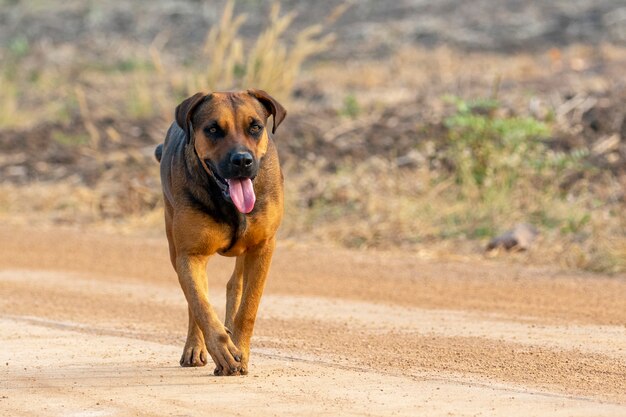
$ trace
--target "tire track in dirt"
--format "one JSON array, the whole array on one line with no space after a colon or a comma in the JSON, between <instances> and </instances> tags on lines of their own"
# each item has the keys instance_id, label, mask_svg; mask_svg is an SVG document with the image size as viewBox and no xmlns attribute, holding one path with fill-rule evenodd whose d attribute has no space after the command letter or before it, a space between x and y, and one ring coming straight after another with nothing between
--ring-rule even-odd
<instances>
[{"instance_id":1,"label":"tire track in dirt","mask_svg":"<svg viewBox=\"0 0 626 417\"><path fill-rule=\"evenodd\" d=\"M506 318L446 311L436 311L352 301L299 296L267 295L261 308L257 333L258 345L291 357L307 357L341 365L373 370L385 370L395 375L412 376L427 372L486 378L563 392L572 395L592 395L611 400L621 400L626 389L626 377L626 332L618 326L562 326L519 323ZM182 345L181 331L184 327L185 312L184 303L176 286L113 282L104 277L83 276L79 274L44 271L5 270L0 273L0 293L4 293L9 283L11 293L3 299L2 310L14 312L6 317L55 328L66 328L92 334L118 335L157 342ZM47 296L33 304L27 303L34 291ZM212 300L219 307L225 294L218 291ZM130 326L127 320L129 316L134 318ZM180 340L173 340L172 335L177 335Z\"/></svg>"},{"instance_id":2,"label":"tire track in dirt","mask_svg":"<svg viewBox=\"0 0 626 417\"><path fill-rule=\"evenodd\" d=\"M455 337L477 337L532 346L537 344L552 348L597 353L615 357L626 356L626 334L622 326L598 325L561 325L539 324L535 318L516 317L513 321L505 315L449 310L433 310L359 301L350 301L312 296L293 296L268 294L264 298L261 320L273 321L306 320L313 322L326 322L365 330L377 334L392 331L413 334L422 334ZM116 282L104 276L88 276L77 273L63 273L47 271L0 269L0 286L8 287L13 296L5 298L6 310L21 311L20 306L28 306L28 312L35 307L41 309L41 314L51 311L52 305L45 306L46 301L55 305L62 304L65 310L72 308L79 312L85 310L87 306L100 306L97 310L99 314L107 314L108 317L97 316L98 322L119 320L119 311L128 311L135 307L153 318L171 315L172 308L179 313L184 304L178 286L174 284L165 285ZM223 314L224 290L211 291L211 299L217 310ZM31 303L21 303L17 301L31 296L33 287L47 296L37 298ZM69 302L57 303L65 297ZM23 293L21 297L14 296L19 292ZM67 316L72 319L76 313Z\"/></svg>"},{"instance_id":3,"label":"tire track in dirt","mask_svg":"<svg viewBox=\"0 0 626 417\"><path fill-rule=\"evenodd\" d=\"M138 416L177 415L184 416L214 414L254 416L261 415L295 415L312 416L367 415L385 416L442 415L493 414L495 410L509 416L548 415L554 416L623 415L624 406L586 399L531 391L524 388L499 384L461 383L438 377L409 378L389 375L384 372L368 372L315 361L298 360L261 354L252 368L257 377L224 378L209 376L204 368L181 369L164 360L178 353L177 347L117 336L91 336L72 331L44 327L0 318L0 330L3 335L5 350L0 350L0 361L10 360L9 366L0 368L0 388L3 394L0 400L0 413L14 416ZM24 339L31 342L25 346Z\"/></svg>"}]
</instances>

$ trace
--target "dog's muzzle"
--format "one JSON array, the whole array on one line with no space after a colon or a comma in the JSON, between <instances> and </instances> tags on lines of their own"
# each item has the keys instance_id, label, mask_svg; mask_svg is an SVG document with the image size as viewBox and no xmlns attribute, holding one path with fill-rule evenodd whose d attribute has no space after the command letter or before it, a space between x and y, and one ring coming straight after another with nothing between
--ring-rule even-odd
<instances>
[{"instance_id":1,"label":"dog's muzzle","mask_svg":"<svg viewBox=\"0 0 626 417\"><path fill-rule=\"evenodd\" d=\"M240 213L249 214L254 208L256 197L253 181L257 174L258 170L258 163L249 151L233 151L223 160L218 169L208 160L205 160L205 164L209 169L211 174L220 188L226 200L232 203Z\"/></svg>"}]
</instances>

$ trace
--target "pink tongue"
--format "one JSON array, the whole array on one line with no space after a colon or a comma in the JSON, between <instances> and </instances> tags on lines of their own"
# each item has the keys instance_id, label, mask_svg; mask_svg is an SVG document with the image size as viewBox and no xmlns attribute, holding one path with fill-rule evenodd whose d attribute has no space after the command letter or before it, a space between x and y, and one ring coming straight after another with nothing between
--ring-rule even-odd
<instances>
[{"instance_id":1,"label":"pink tongue","mask_svg":"<svg viewBox=\"0 0 626 417\"><path fill-rule=\"evenodd\" d=\"M239 211L243 213L249 213L253 210L256 199L253 187L252 182L249 178L244 179L231 179L227 180L229 187L229 193L232 201Z\"/></svg>"}]
</instances>

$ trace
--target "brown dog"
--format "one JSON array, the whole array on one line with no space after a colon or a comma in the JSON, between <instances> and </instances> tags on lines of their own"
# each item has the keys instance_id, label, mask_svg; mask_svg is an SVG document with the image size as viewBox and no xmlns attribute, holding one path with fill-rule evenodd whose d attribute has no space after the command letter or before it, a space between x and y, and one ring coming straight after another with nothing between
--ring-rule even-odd
<instances>
[{"instance_id":1,"label":"brown dog","mask_svg":"<svg viewBox=\"0 0 626 417\"><path fill-rule=\"evenodd\" d=\"M176 122L170 126L163 144L157 147L155 154L159 161L164 198L166 232L169 244L170 257L188 304L189 322L187 339L180 362L181 366L205 366L208 353L216 364L215 375L247 374L251 338L258 308L275 245L275 235L283 215L283 179L275 146L265 127L269 115L273 116L272 134L285 117L287 112L276 100L260 89L233 93L199 93L183 101L175 110ZM216 253L237 257L234 271L228 283L225 324L221 323L209 302L206 268L209 257Z\"/></svg>"}]
</instances>

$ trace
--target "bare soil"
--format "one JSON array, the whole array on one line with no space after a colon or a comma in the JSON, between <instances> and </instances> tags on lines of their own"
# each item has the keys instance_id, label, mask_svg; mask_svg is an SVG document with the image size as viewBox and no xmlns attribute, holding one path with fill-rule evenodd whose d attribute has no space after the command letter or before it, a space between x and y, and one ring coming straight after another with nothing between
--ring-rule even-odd
<instances>
[{"instance_id":1,"label":"bare soil","mask_svg":"<svg viewBox=\"0 0 626 417\"><path fill-rule=\"evenodd\" d=\"M192 369L177 367L186 331L186 304L168 260L165 238L110 235L55 228L41 230L0 226L0 415L29 416L226 415L514 415L626 416L626 275L605 276L489 261L430 260L408 252L362 252L283 241L278 248L256 326L250 375L243 377L213 377L211 367ZM224 291L233 259L216 257L209 265L210 297L223 315Z\"/></svg>"}]
</instances>

